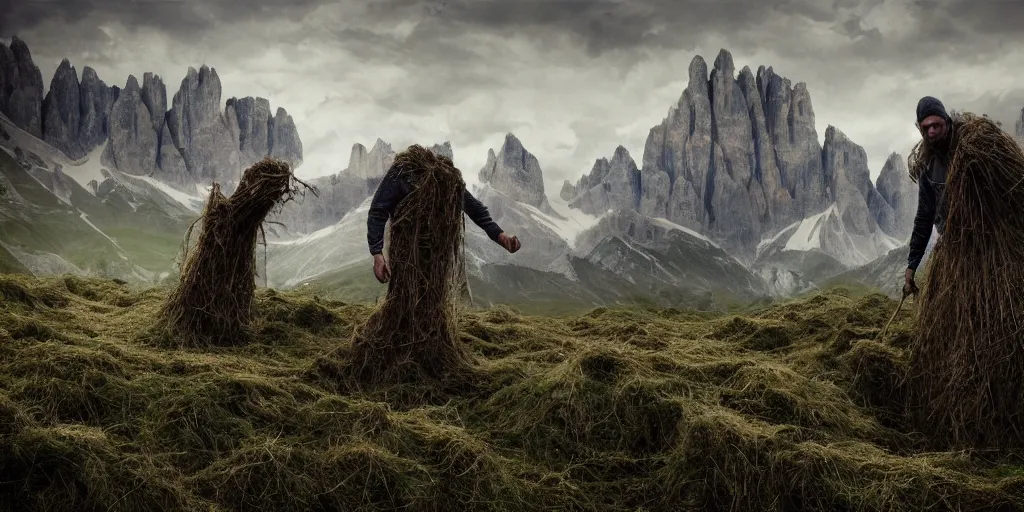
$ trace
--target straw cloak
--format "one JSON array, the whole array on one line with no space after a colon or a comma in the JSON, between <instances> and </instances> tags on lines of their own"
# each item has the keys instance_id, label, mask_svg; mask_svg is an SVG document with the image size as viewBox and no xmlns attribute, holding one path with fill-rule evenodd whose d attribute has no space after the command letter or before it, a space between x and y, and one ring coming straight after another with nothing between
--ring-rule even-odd
<instances>
[{"instance_id":1,"label":"straw cloak","mask_svg":"<svg viewBox=\"0 0 1024 512\"><path fill-rule=\"evenodd\" d=\"M1024 193L1024 152L1015 140L990 119L966 113L953 115L951 154L944 193L945 226L929 261L920 299L909 373L905 383L911 419L936 443L958 446L1024 446L1024 337L1021 330L1024 325ZM912 177L918 177L929 157L923 144L913 152L909 160Z\"/></svg>"}]
</instances>

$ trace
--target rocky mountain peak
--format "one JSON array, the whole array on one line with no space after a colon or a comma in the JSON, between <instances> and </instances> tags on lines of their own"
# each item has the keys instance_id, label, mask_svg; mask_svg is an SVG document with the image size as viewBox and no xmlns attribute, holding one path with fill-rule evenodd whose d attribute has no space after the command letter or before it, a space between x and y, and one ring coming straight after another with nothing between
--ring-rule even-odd
<instances>
[{"instance_id":1,"label":"rocky mountain peak","mask_svg":"<svg viewBox=\"0 0 1024 512\"><path fill-rule=\"evenodd\" d=\"M272 130L270 131L269 156L288 162L293 168L301 165L303 158L303 147L293 117L287 113L285 108L279 106L271 120Z\"/></svg>"},{"instance_id":2,"label":"rocky mountain peak","mask_svg":"<svg viewBox=\"0 0 1024 512\"><path fill-rule=\"evenodd\" d=\"M93 68L84 66L80 81L70 59L62 59L51 80L49 90L44 99L41 75L24 41L15 36L10 46L0 45L0 110L22 129L48 143L75 161L84 157L101 145L105 146L99 161L107 167L130 174L151 175L191 193L197 184L217 180L226 184L237 179L246 166L265 156L284 159L296 167L301 163L302 147L293 119L281 106L273 113L268 100L261 98L232 99L221 105L221 83L216 70L210 66L190 67L173 97L169 110L167 89L161 77L151 72L126 77L124 89L104 83Z\"/></svg>"},{"instance_id":3,"label":"rocky mountain peak","mask_svg":"<svg viewBox=\"0 0 1024 512\"><path fill-rule=\"evenodd\" d=\"M226 108L229 110L233 108L238 129L239 148L243 162L250 165L269 153L272 128L272 119L273 115L269 100L262 98L255 98L250 96L239 99L232 97L227 101Z\"/></svg>"},{"instance_id":4,"label":"rocky mountain peak","mask_svg":"<svg viewBox=\"0 0 1024 512\"><path fill-rule=\"evenodd\" d=\"M446 141L441 144L435 144L429 149L439 155L447 157L449 159L454 161L454 156L453 149L451 145L450 141Z\"/></svg>"},{"instance_id":5,"label":"rocky mountain peak","mask_svg":"<svg viewBox=\"0 0 1024 512\"><path fill-rule=\"evenodd\" d=\"M589 174L581 178L571 192L567 192L564 185L562 197L569 196L570 206L592 215L601 215L610 210L640 210L640 202L643 195L641 174L629 152L621 144L615 150L611 159L601 158L596 160Z\"/></svg>"},{"instance_id":6,"label":"rocky mountain peak","mask_svg":"<svg viewBox=\"0 0 1024 512\"><path fill-rule=\"evenodd\" d=\"M166 87L161 77L151 72L144 72L143 77L141 95L142 102L146 107L149 112L154 132L158 134L158 146L165 122L165 116L167 109L167 98Z\"/></svg>"},{"instance_id":7,"label":"rocky mountain peak","mask_svg":"<svg viewBox=\"0 0 1024 512\"><path fill-rule=\"evenodd\" d=\"M141 88L138 80L133 73L128 75L125 86L121 91L122 95L126 93L133 92L139 92Z\"/></svg>"},{"instance_id":8,"label":"rocky mountain peak","mask_svg":"<svg viewBox=\"0 0 1024 512\"><path fill-rule=\"evenodd\" d=\"M744 66L738 71L731 52L721 49L709 74L707 62L697 54L688 66L689 83L661 123L650 130L644 149L641 171L636 172L613 157L611 162L600 160L575 186L564 184L560 195L573 198L570 204L596 215L615 208L631 208L646 216L660 217L707 235L744 262L752 263L760 243L798 222L823 212L835 202L851 236L871 238L878 230L878 222L892 207L871 181L865 152L834 127L829 128L825 148L818 140L810 94L804 81L794 84L770 66ZM866 258L878 247L865 247Z\"/></svg>"},{"instance_id":9,"label":"rocky mountain peak","mask_svg":"<svg viewBox=\"0 0 1024 512\"><path fill-rule=\"evenodd\" d=\"M732 77L735 75L735 66L732 54L727 49L721 49L714 62L714 69L727 76Z\"/></svg>"},{"instance_id":10,"label":"rocky mountain peak","mask_svg":"<svg viewBox=\"0 0 1024 512\"><path fill-rule=\"evenodd\" d=\"M570 181L564 179L560 192L560 198L566 201L571 201L576 195L576 189Z\"/></svg>"},{"instance_id":11,"label":"rocky mountain peak","mask_svg":"<svg viewBox=\"0 0 1024 512\"><path fill-rule=\"evenodd\" d=\"M708 91L708 67L706 62L701 55L697 55L691 61L688 68L689 83L684 91L689 91L692 93L702 93L706 94Z\"/></svg>"},{"instance_id":12,"label":"rocky mountain peak","mask_svg":"<svg viewBox=\"0 0 1024 512\"><path fill-rule=\"evenodd\" d=\"M42 138L42 124L43 80L40 70L33 62L30 50L23 40L14 35L9 47L0 43L0 110L19 127L37 138Z\"/></svg>"},{"instance_id":13,"label":"rocky mountain peak","mask_svg":"<svg viewBox=\"0 0 1024 512\"><path fill-rule=\"evenodd\" d=\"M87 153L80 143L79 136L81 121L81 90L76 70L66 58L61 61L50 83L50 88L42 103L43 140L63 152L71 159L79 159Z\"/></svg>"},{"instance_id":14,"label":"rocky mountain peak","mask_svg":"<svg viewBox=\"0 0 1024 512\"><path fill-rule=\"evenodd\" d=\"M906 162L902 156L894 152L888 156L876 182L876 188L879 194L892 211L880 206L870 205L878 218L879 226L892 237L902 241L908 241L912 231L917 202L917 187L910 178Z\"/></svg>"},{"instance_id":15,"label":"rocky mountain peak","mask_svg":"<svg viewBox=\"0 0 1024 512\"><path fill-rule=\"evenodd\" d=\"M491 185L496 190L512 199L535 207L547 212L553 212L546 198L542 171L539 162L535 156L525 149L521 141L513 133L507 133L499 154L495 155L493 149L489 149L487 162L479 173L480 181Z\"/></svg>"},{"instance_id":16,"label":"rocky mountain peak","mask_svg":"<svg viewBox=\"0 0 1024 512\"><path fill-rule=\"evenodd\" d=\"M612 166L619 165L625 165L627 161L631 164L635 166L635 163L632 158L628 150L623 146L619 144L614 151L611 163Z\"/></svg>"},{"instance_id":17,"label":"rocky mountain peak","mask_svg":"<svg viewBox=\"0 0 1024 512\"><path fill-rule=\"evenodd\" d=\"M854 143L838 129L830 125L826 130L826 135L822 153L822 161L824 173L825 193L836 206L844 229L848 232L869 238L871 244L861 249L870 249L863 258L869 260L881 255L891 249L885 236L871 237L875 233L884 233L880 228L883 223L889 224L892 229L903 221L897 218L892 206L879 192L871 181L866 152L862 147Z\"/></svg>"},{"instance_id":18,"label":"rocky mountain peak","mask_svg":"<svg viewBox=\"0 0 1024 512\"><path fill-rule=\"evenodd\" d=\"M158 170L159 138L155 131L151 113L143 98L143 92L135 75L129 75L125 86L111 106L108 125L110 136L102 155L101 161L103 165L134 174L150 174Z\"/></svg>"},{"instance_id":19,"label":"rocky mountain peak","mask_svg":"<svg viewBox=\"0 0 1024 512\"><path fill-rule=\"evenodd\" d=\"M108 138L108 120L111 106L115 98L113 90L100 78L92 67L85 66L82 73L79 96L81 113L79 133L79 143L83 151L87 153L101 144Z\"/></svg>"},{"instance_id":20,"label":"rocky mountain peak","mask_svg":"<svg viewBox=\"0 0 1024 512\"><path fill-rule=\"evenodd\" d=\"M842 185L841 180L845 179L854 186L859 194L866 198L874 189L870 176L866 151L854 142L835 126L828 125L826 129L825 140L822 151L823 177L825 201L835 201L839 189Z\"/></svg>"},{"instance_id":21,"label":"rocky mountain peak","mask_svg":"<svg viewBox=\"0 0 1024 512\"><path fill-rule=\"evenodd\" d=\"M344 173L358 179L377 179L383 177L387 170L393 162L396 153L389 143L384 142L381 138L377 138L371 150L367 151L366 147L360 143L353 143L348 166Z\"/></svg>"}]
</instances>

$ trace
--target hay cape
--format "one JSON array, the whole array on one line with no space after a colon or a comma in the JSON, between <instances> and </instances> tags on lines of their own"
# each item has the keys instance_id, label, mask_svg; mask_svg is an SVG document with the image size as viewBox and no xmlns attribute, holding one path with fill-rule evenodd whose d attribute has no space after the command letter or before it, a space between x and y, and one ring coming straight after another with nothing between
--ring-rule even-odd
<instances>
[{"instance_id":1,"label":"hay cape","mask_svg":"<svg viewBox=\"0 0 1024 512\"><path fill-rule=\"evenodd\" d=\"M459 305L458 293L464 278L464 235L463 196L465 184L460 172L449 159L415 144L396 157L390 172L411 185L413 190L399 203L391 220L386 251L392 273L386 296L356 335L352 347L352 376L361 382L375 383L456 377L471 371L472 357L459 338L457 321Z\"/></svg>"},{"instance_id":2,"label":"hay cape","mask_svg":"<svg viewBox=\"0 0 1024 512\"><path fill-rule=\"evenodd\" d=\"M202 215L186 233L179 283L159 312L155 328L166 343L179 346L195 347L244 344L250 339L255 291L256 264L255 249L265 218L274 208L292 199L305 188L315 190L293 176L289 164L280 160L265 158L245 170L236 190L229 198L222 193L219 184L214 183ZM200 222L201 230L194 248L190 252L189 245L193 230Z\"/></svg>"},{"instance_id":3,"label":"hay cape","mask_svg":"<svg viewBox=\"0 0 1024 512\"><path fill-rule=\"evenodd\" d=\"M965 113L954 115L952 142L953 153L947 176L946 192L947 212L945 229L931 256L917 309L918 313L909 372L905 383L910 417L921 431L943 446L1014 448L1024 448L1024 338L1021 332L1024 321L1024 184L1024 153L1016 141L988 118ZM908 161L913 177L920 174L927 156L919 145Z\"/></svg>"}]
</instances>

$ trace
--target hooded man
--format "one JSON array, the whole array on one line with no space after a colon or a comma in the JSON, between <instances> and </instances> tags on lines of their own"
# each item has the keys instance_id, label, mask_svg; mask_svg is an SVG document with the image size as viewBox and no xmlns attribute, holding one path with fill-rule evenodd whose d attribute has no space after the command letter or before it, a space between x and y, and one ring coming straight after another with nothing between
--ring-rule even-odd
<instances>
[{"instance_id":1,"label":"hooded man","mask_svg":"<svg viewBox=\"0 0 1024 512\"><path fill-rule=\"evenodd\" d=\"M916 110L916 123L922 135L917 158L913 158L909 166L911 179L918 184L918 205L909 247L908 264L905 274L904 296L918 293L918 288L914 280L916 271L921 262L935 226L940 238L944 230L946 213L945 192L946 177L952 155L951 136L954 128L953 121L940 100L927 95L919 101Z\"/></svg>"},{"instance_id":2,"label":"hooded man","mask_svg":"<svg viewBox=\"0 0 1024 512\"><path fill-rule=\"evenodd\" d=\"M389 282L391 274L390 266L383 254L384 236L386 222L394 213L396 207L412 190L411 185L399 176L393 166L385 175L374 194L368 214L367 225L367 238L370 252L374 259L373 272L378 281L382 283ZM520 249L521 244L517 237L507 235L490 216L488 209L466 189L463 189L463 212L487 234L489 238L504 248L510 253L514 253Z\"/></svg>"}]
</instances>

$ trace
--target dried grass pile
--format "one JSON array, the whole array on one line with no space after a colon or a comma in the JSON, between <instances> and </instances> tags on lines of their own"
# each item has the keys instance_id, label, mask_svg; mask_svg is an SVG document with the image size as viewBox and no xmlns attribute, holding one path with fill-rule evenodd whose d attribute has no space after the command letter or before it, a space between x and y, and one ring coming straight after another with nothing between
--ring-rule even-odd
<instances>
[{"instance_id":1,"label":"dried grass pile","mask_svg":"<svg viewBox=\"0 0 1024 512\"><path fill-rule=\"evenodd\" d=\"M386 296L354 337L350 361L354 378L364 383L404 382L464 375L472 366L471 356L460 339L457 321L464 252L463 192L466 186L460 172L449 159L418 145L413 145L396 157L390 172L411 185L412 191L395 209L388 235L387 258L391 267L391 275Z\"/></svg>"},{"instance_id":2,"label":"dried grass pile","mask_svg":"<svg viewBox=\"0 0 1024 512\"><path fill-rule=\"evenodd\" d=\"M959 452L922 452L915 434L881 425L874 406L890 399L882 375L898 373L906 350L873 340L896 304L881 296L857 297L831 291L750 312L743 317L640 308L603 308L568 317L522 315L505 308L462 313L463 341L475 357L473 393L445 392L429 403L405 400L434 383L417 383L337 393L328 382L296 375L322 355L325 343L347 346L348 326L361 325L374 311L370 305L320 300L304 291L256 290L259 342L231 349L182 350L138 344L132 334L163 304L163 289L136 290L99 278L0 276L6 298L0 303L0 511L363 510L524 512L543 511L917 511L922 510L993 511L1024 510L1024 466L991 463ZM792 342L782 347L750 341L776 338L783 319ZM901 333L912 316L906 310L894 327Z\"/></svg>"},{"instance_id":3,"label":"dried grass pile","mask_svg":"<svg viewBox=\"0 0 1024 512\"><path fill-rule=\"evenodd\" d=\"M921 300L906 387L912 415L917 427L941 444L960 447L1019 448L1024 446L1024 314L1024 166L1024 153L1016 142L988 118L965 114L954 117L953 155L947 177L946 194L948 208L946 229L930 260Z\"/></svg>"},{"instance_id":4,"label":"dried grass pile","mask_svg":"<svg viewBox=\"0 0 1024 512\"><path fill-rule=\"evenodd\" d=\"M186 236L179 282L158 314L157 330L175 345L193 347L240 344L249 341L257 270L255 251L264 220L274 208L294 198L304 184L295 178L288 164L280 160L265 158L245 170L237 188L229 198L223 195L218 184L214 183L202 215L190 228ZM201 230L195 246L190 249L190 240L196 223L201 223Z\"/></svg>"}]
</instances>

